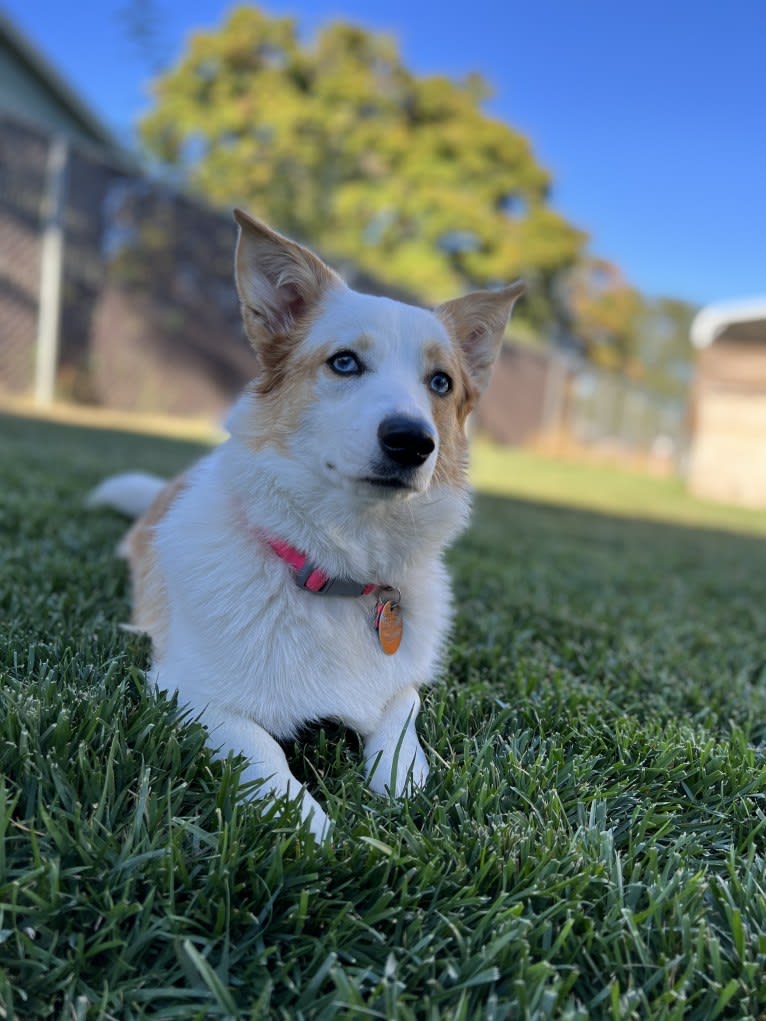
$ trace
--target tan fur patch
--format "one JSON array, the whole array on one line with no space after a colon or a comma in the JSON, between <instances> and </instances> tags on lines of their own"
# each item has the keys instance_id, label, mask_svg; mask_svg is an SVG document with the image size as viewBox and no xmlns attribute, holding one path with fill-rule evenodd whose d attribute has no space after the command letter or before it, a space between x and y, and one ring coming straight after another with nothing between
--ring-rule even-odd
<instances>
[{"instance_id":1,"label":"tan fur patch","mask_svg":"<svg viewBox=\"0 0 766 1021\"><path fill-rule=\"evenodd\" d=\"M303 342L321 309L312 318L302 321L296 333L289 338L275 338L262 362L259 374L248 386L247 391L254 395L258 406L254 406L248 438L249 445L257 452L270 444L284 453L288 448L288 443L301 423L305 411L313 399L314 383L318 374L336 348L335 343L326 343L306 353ZM362 334L349 347L362 354L370 349L373 343L370 338Z\"/></svg>"},{"instance_id":2,"label":"tan fur patch","mask_svg":"<svg viewBox=\"0 0 766 1021\"><path fill-rule=\"evenodd\" d=\"M332 345L325 345L307 353L301 344L302 336L284 340L277 351L272 348L270 360L262 364L261 372L246 388L254 397L247 442L256 452L269 445L285 453L290 441L299 427L305 412L313 400L314 384L321 367L332 352ZM304 336L309 327L304 327Z\"/></svg>"},{"instance_id":3,"label":"tan fur patch","mask_svg":"<svg viewBox=\"0 0 766 1021\"><path fill-rule=\"evenodd\" d=\"M472 383L460 348L453 337L453 349L450 356L445 358L444 345L435 343L426 347L425 352L427 380L435 370L447 371L453 382L452 391L444 397L431 392L430 398L432 412L439 436L439 452L434 473L434 483L461 487L467 485L468 455L468 441L465 430L466 419L478 400L478 394Z\"/></svg>"},{"instance_id":4,"label":"tan fur patch","mask_svg":"<svg viewBox=\"0 0 766 1021\"><path fill-rule=\"evenodd\" d=\"M128 555L131 573L133 601L132 628L151 635L156 659L163 654L169 626L169 611L165 585L158 565L154 548L155 528L167 513L180 493L186 488L187 482L185 475L181 475L172 481L162 490L148 510L136 522L127 534L122 544Z\"/></svg>"},{"instance_id":5,"label":"tan fur patch","mask_svg":"<svg viewBox=\"0 0 766 1021\"><path fill-rule=\"evenodd\" d=\"M331 290L345 286L339 276L315 254L237 209L235 215L240 231L235 258L236 280L245 330L258 359L259 372L247 389L258 398L259 409L254 415L250 444L257 450L268 444L283 448L300 420L310 394L317 358L300 356L303 342L321 311L323 297Z\"/></svg>"},{"instance_id":6,"label":"tan fur patch","mask_svg":"<svg viewBox=\"0 0 766 1021\"><path fill-rule=\"evenodd\" d=\"M486 387L515 301L526 291L523 281L518 281L498 291L476 291L438 306L433 312L442 321L463 357L465 366L475 386L480 394Z\"/></svg>"},{"instance_id":7,"label":"tan fur patch","mask_svg":"<svg viewBox=\"0 0 766 1021\"><path fill-rule=\"evenodd\" d=\"M432 398L432 406L441 439L440 451L435 477L455 485L467 482L468 443L465 433L465 422L487 384L513 304L524 291L524 285L520 281L499 291L486 291L474 292L437 307L434 312L444 325L452 341L453 352L458 370L452 374L454 386L449 403L436 395Z\"/></svg>"}]
</instances>

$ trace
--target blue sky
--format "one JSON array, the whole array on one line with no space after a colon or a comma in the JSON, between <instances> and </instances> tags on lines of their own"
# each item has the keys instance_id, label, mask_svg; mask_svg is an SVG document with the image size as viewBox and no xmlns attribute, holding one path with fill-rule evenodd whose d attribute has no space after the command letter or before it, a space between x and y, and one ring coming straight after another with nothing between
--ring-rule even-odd
<instances>
[{"instance_id":1,"label":"blue sky","mask_svg":"<svg viewBox=\"0 0 766 1021\"><path fill-rule=\"evenodd\" d=\"M554 0L454 3L431 0L315 0L262 4L272 13L293 14L307 33L334 16L396 34L407 64L420 73L443 72L456 76L479 70L495 89L486 110L529 135L537 156L554 177L553 205L591 235L591 252L617 262L631 282L649 294L671 294L700 304L766 293L766 0L730 0L727 4L686 0L642 0L641 4L599 0ZM73 6L56 0L5 0L4 10L120 137L129 141L135 120L148 102L149 63L130 39L122 14L130 0L84 0ZM158 16L157 57L172 64L192 29L218 25L232 4L211 0L152 0Z\"/></svg>"}]
</instances>

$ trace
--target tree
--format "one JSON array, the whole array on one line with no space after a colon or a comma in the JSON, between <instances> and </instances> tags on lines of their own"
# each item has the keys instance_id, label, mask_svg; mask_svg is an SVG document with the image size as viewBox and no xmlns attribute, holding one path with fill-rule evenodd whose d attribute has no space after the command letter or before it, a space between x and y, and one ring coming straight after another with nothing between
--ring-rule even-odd
<instances>
[{"instance_id":1,"label":"tree","mask_svg":"<svg viewBox=\"0 0 766 1021\"><path fill-rule=\"evenodd\" d=\"M693 305L678 299L662 297L657 299L645 301L639 317L638 329L641 341L641 358L645 368L646 381L656 389L671 395L682 396L687 392L693 373L694 353L690 338L691 323L698 309Z\"/></svg>"},{"instance_id":2,"label":"tree","mask_svg":"<svg viewBox=\"0 0 766 1021\"><path fill-rule=\"evenodd\" d=\"M150 151L164 163L180 170L191 185L216 204L241 204L289 234L315 244L330 257L349 259L381 280L435 301L469 288L489 286L523 275L538 285L527 314L541 327L554 316L551 294L556 277L578 260L586 237L548 205L550 180L521 134L481 112L488 86L475 74L460 82L442 76L418 77L402 64L394 39L345 24L325 26L311 45L302 45L292 18L272 18L254 8L235 9L219 31L195 34L179 64L154 83L155 106L142 122L142 135Z\"/></svg>"},{"instance_id":3,"label":"tree","mask_svg":"<svg viewBox=\"0 0 766 1021\"><path fill-rule=\"evenodd\" d=\"M617 370L633 375L641 375L639 359L640 317L643 307L641 295L627 283L618 267L603 258L588 257L583 259L563 278L561 290L570 328L590 359L606 368Z\"/></svg>"},{"instance_id":4,"label":"tree","mask_svg":"<svg viewBox=\"0 0 766 1021\"><path fill-rule=\"evenodd\" d=\"M668 297L646 298L627 282L618 267L604 259L586 256L561 278L557 292L560 315L570 336L574 337L589 359L602 367L638 378L654 390L669 396L682 397L687 391L693 368L693 354L690 339L691 322L697 310L686 302Z\"/></svg>"}]
</instances>

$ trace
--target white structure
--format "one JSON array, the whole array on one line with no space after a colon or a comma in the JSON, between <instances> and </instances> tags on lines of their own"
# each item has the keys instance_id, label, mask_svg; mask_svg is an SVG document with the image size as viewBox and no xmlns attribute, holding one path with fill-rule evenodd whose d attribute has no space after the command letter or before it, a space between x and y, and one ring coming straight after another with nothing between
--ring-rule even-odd
<instances>
[{"instance_id":1,"label":"white structure","mask_svg":"<svg viewBox=\"0 0 766 1021\"><path fill-rule=\"evenodd\" d=\"M698 313L691 324L691 339L694 346L699 349L707 348L726 333L740 333L750 325L754 325L757 333L756 339L763 341L766 337L766 297L742 301L728 302L707 306Z\"/></svg>"},{"instance_id":2,"label":"white structure","mask_svg":"<svg viewBox=\"0 0 766 1021\"><path fill-rule=\"evenodd\" d=\"M689 488L700 497L757 508L766 508L766 296L745 301L723 303L706 307L699 312L691 325L691 339L698 352L692 407L693 442L689 474Z\"/></svg>"}]
</instances>

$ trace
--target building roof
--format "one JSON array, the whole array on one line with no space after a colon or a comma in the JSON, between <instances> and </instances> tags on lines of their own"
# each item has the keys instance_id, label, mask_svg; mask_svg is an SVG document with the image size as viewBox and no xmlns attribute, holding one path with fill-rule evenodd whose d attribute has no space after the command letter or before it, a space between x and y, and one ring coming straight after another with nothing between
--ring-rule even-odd
<instances>
[{"instance_id":1,"label":"building roof","mask_svg":"<svg viewBox=\"0 0 766 1021\"><path fill-rule=\"evenodd\" d=\"M751 299L721 303L704 307L695 317L691 325L690 334L692 342L698 349L706 348L717 340L726 339L766 343L766 296Z\"/></svg>"},{"instance_id":2,"label":"building roof","mask_svg":"<svg viewBox=\"0 0 766 1021\"><path fill-rule=\"evenodd\" d=\"M0 11L0 43L39 84L57 105L66 112L85 138L96 145L122 153L122 148L111 132L30 41L5 14ZM6 106L11 112L20 113L25 111L13 110L12 97L7 97L4 104L0 98L0 106Z\"/></svg>"}]
</instances>

